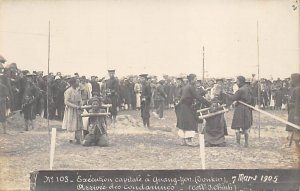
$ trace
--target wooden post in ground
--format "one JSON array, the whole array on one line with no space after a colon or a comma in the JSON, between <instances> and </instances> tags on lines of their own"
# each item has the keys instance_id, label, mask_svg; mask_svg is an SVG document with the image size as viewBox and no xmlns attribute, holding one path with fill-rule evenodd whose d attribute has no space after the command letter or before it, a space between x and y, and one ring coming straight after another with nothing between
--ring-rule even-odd
<instances>
[{"instance_id":1,"label":"wooden post in ground","mask_svg":"<svg viewBox=\"0 0 300 191\"><path fill-rule=\"evenodd\" d=\"M54 162L55 147L56 141L56 128L52 128L51 139L50 154L50 170L52 170Z\"/></svg>"},{"instance_id":2,"label":"wooden post in ground","mask_svg":"<svg viewBox=\"0 0 300 191\"><path fill-rule=\"evenodd\" d=\"M199 124L200 126L198 134L199 132L199 142L200 154L202 169L206 169L205 164L205 146L204 135L200 132L202 132L202 125L201 123Z\"/></svg>"}]
</instances>

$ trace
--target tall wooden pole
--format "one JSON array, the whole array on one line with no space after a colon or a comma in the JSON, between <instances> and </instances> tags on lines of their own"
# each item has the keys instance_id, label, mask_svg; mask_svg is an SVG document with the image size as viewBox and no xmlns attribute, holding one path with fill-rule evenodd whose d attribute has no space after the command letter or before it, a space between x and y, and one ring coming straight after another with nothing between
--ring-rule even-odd
<instances>
[{"instance_id":1,"label":"tall wooden pole","mask_svg":"<svg viewBox=\"0 0 300 191\"><path fill-rule=\"evenodd\" d=\"M47 85L47 103L46 101L47 107L47 125L49 137L50 139L50 132L49 117L49 81L48 83L49 79L49 75L50 63L50 22L49 20L49 24L48 39L48 58L47 73L47 81L46 79Z\"/></svg>"},{"instance_id":2,"label":"tall wooden pole","mask_svg":"<svg viewBox=\"0 0 300 191\"><path fill-rule=\"evenodd\" d=\"M203 69L202 74L202 81L204 81L205 72L204 59L204 45L203 47L203 67L202 71Z\"/></svg>"},{"instance_id":3,"label":"tall wooden pole","mask_svg":"<svg viewBox=\"0 0 300 191\"><path fill-rule=\"evenodd\" d=\"M258 74L258 103L259 109L261 104L260 98L261 96L260 87L261 89L260 78L260 70L259 55L259 24L257 20L257 60L258 66L257 64L258 68L257 72ZM260 113L258 113L258 117L259 133L259 141L260 139L260 127L261 129L260 124Z\"/></svg>"}]
</instances>

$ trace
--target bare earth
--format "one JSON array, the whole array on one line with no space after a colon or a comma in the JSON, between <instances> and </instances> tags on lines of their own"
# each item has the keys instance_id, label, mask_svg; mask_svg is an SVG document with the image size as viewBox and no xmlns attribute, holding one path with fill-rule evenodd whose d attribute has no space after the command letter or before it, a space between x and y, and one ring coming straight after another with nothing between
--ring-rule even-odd
<instances>
[{"instance_id":1,"label":"bare earth","mask_svg":"<svg viewBox=\"0 0 300 191\"><path fill-rule=\"evenodd\" d=\"M201 160L199 156L199 148L187 147L181 146L179 138L177 136L175 125L175 114L173 110L164 111L166 120L159 120L151 115L151 129L146 129L142 127L140 115L140 111L130 111L120 112L117 124L115 128L109 127L109 133L110 147L85 147L78 145L71 144L67 141L74 135L59 130L61 127L61 122L57 121L50 121L50 128L55 127L58 129L56 141L56 147L53 170L76 169L193 169L201 169ZM258 114L254 112L254 125L251 131L249 148L237 147L235 143L235 133L230 128L233 112L231 111L225 114L229 132L229 136L226 137L227 147L220 148L216 147L206 148L206 165L208 169L249 169L300 168L299 154L294 145L291 147L284 146L287 144L287 133L285 130L285 125L261 114L261 137L259 140L258 121ZM49 169L49 161L50 139L47 127L47 121L38 117L37 120L38 128L27 132L23 132L24 123L22 117L17 114L9 119L8 126L8 134L0 134L0 190L29 190L29 173L36 170L45 170ZM269 111L275 115L287 119L286 111Z\"/></svg>"}]
</instances>

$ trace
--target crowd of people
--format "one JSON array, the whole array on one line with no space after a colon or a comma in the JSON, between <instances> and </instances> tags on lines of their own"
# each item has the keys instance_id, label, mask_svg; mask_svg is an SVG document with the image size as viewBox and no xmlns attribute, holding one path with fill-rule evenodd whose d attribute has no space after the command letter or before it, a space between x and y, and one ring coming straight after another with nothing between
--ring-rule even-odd
<instances>
[{"instance_id":1,"label":"crowd of people","mask_svg":"<svg viewBox=\"0 0 300 191\"><path fill-rule=\"evenodd\" d=\"M24 131L35 128L34 118L39 115L46 118L63 121L63 128L72 131L81 131L82 122L78 118L78 111L92 99L98 97L101 102L111 104L110 113L114 125L118 111L123 110L140 110L143 121L144 127L150 127L150 112L159 119L164 120L164 109L175 109L177 120L178 135L183 138L183 145L191 145L193 136L197 130L197 124L202 122L198 120L196 109L210 107L215 111L221 108L221 105L226 104L228 108L234 101L243 101L259 108L279 110L284 109L290 109L296 105L290 104L297 101L294 116L298 114L299 106L298 89L295 94L291 94L299 84L299 75L295 74L289 78L273 80L262 79L257 80L254 73L248 80L243 75L235 79L213 79L197 80L196 75L192 74L186 76L174 77L165 75L161 78L145 74L134 75L119 79L115 75L115 70L108 70L109 78L100 78L96 76L87 77L76 73L72 75L64 75L60 72L44 75L42 71L19 70L16 63L7 64L5 59L1 56L0 61L0 101L1 123L5 133L6 129L5 121L8 116L19 110L24 115L25 123ZM224 137L227 133L227 128L224 116L219 115L206 120L206 127L203 132L206 138L207 145L214 146L226 145ZM248 146L249 135L248 130L252 124L252 114L250 109L243 105L237 103L234 107L235 111L232 124L232 128L236 130L237 143L240 144L240 133L245 134L245 146ZM80 133L75 133L75 142L80 142ZM294 117L289 120L299 125L299 121Z\"/></svg>"}]
</instances>

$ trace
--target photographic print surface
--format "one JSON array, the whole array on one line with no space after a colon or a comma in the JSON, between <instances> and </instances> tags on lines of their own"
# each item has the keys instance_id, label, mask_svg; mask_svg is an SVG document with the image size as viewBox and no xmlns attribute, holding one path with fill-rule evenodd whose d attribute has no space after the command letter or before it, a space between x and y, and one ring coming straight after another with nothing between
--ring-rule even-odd
<instances>
[{"instance_id":1,"label":"photographic print surface","mask_svg":"<svg viewBox=\"0 0 300 191\"><path fill-rule=\"evenodd\" d=\"M190 172L193 181L184 183L182 190L212 190L195 182L198 173L206 177L220 173L224 175L221 184L229 176L239 176L237 171L226 171L226 169L239 170L245 175L249 171L250 175L257 178L248 184L260 187L260 181L274 181L274 176L282 176L280 189L284 189L284 184L291 178L299 177L300 82L299 49L299 0L244 1L148 0L143 1L133 0L68 1L32 0L14 1L0 0L0 190L43 190L48 185L36 184L34 180L42 181L65 181L65 172L71 177L79 176L73 173L89 173L81 170L101 170L91 172L94 178L103 172L103 176L114 177L117 170L147 177L147 170L159 170L148 173L161 178L169 169L171 177L187 177ZM149 188L128 186L128 190L152 190L163 189L155 187ZM97 189L93 187L80 187L74 184L70 189ZM51 169L47 180L39 175ZM162 184L174 187L174 180ZM121 188L113 187L109 190L125 190L123 183ZM58 189L65 190L64 185L55 184ZM217 188L232 190L224 185ZM52 175L56 170L59 176ZM285 176L289 172L293 177ZM296 181L291 179L293 186Z\"/></svg>"}]
</instances>

